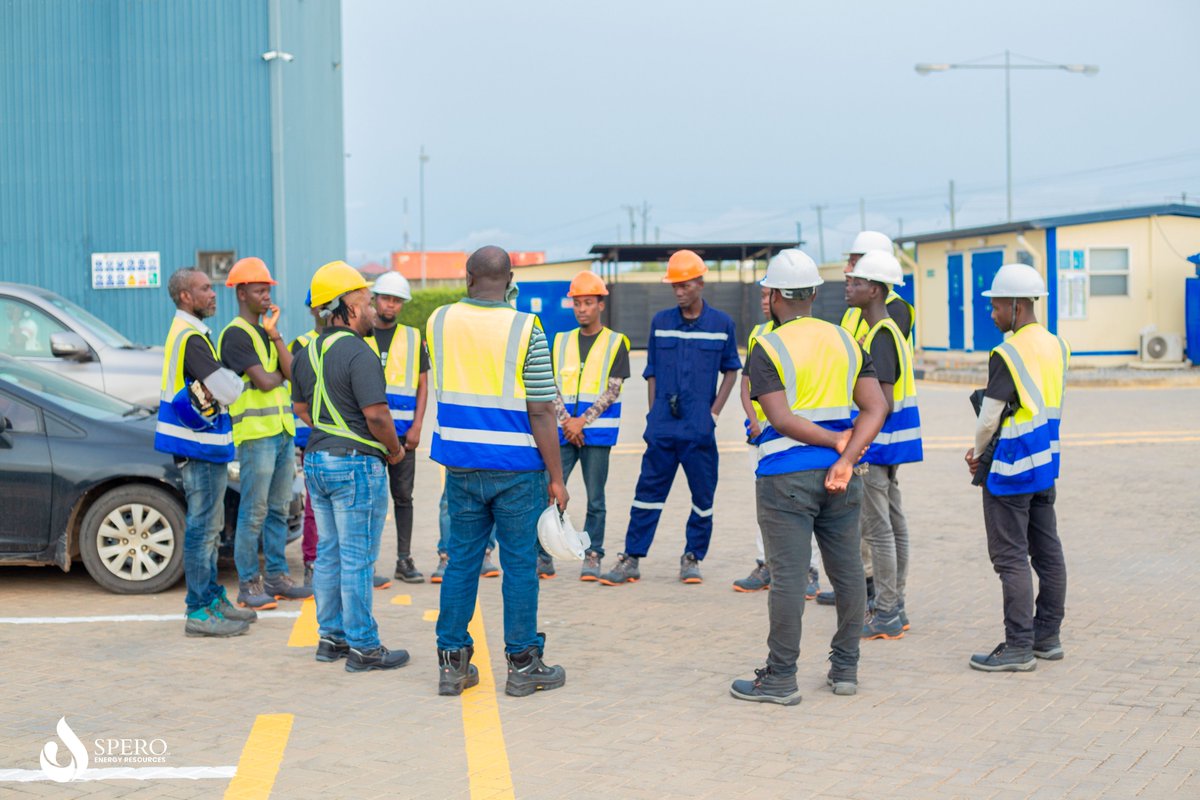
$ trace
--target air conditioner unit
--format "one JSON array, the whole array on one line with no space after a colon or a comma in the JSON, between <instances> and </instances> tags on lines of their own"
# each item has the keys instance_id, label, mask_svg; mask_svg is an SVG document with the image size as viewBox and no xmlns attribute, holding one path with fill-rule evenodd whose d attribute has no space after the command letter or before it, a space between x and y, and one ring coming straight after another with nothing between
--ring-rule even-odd
<instances>
[{"instance_id":1,"label":"air conditioner unit","mask_svg":"<svg viewBox=\"0 0 1200 800\"><path fill-rule=\"evenodd\" d=\"M1140 357L1143 362L1179 363L1184 359L1183 338L1181 334L1173 333L1144 332L1141 336Z\"/></svg>"}]
</instances>

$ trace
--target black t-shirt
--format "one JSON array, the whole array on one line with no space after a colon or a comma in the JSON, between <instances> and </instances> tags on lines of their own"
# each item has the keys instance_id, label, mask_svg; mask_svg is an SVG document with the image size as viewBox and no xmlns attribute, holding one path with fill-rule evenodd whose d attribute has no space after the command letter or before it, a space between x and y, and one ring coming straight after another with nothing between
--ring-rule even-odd
<instances>
[{"instance_id":1,"label":"black t-shirt","mask_svg":"<svg viewBox=\"0 0 1200 800\"><path fill-rule=\"evenodd\" d=\"M752 399L756 399L768 393L785 390L782 378L771 361L764 348L756 346L751 350L748 360L747 372L750 380L750 395ZM859 378L877 378L876 372L871 356L864 352L862 356L863 361L861 370L859 374Z\"/></svg>"},{"instance_id":2,"label":"black t-shirt","mask_svg":"<svg viewBox=\"0 0 1200 800\"><path fill-rule=\"evenodd\" d=\"M244 376L247 368L251 366L262 365L249 334L242 328L232 327L223 333L221 340L220 356L224 365L240 376ZM269 355L273 346L264 328L254 323L253 327L261 339Z\"/></svg>"},{"instance_id":3,"label":"black t-shirt","mask_svg":"<svg viewBox=\"0 0 1200 800\"><path fill-rule=\"evenodd\" d=\"M386 386L382 367L376 354L361 337L345 328L333 328L324 332L294 359L292 375L292 401L307 404L312 415L315 384L315 374L312 359L332 333L347 331L350 335L341 337L330 346L323 358L326 396L336 408L348 428L355 434L371 441L375 440L368 427L362 408L386 402ZM324 432L313 425L306 451L330 450L336 448L347 448L383 458L382 452L354 440ZM333 420L327 412L322 414L321 420L328 423Z\"/></svg>"},{"instance_id":4,"label":"black t-shirt","mask_svg":"<svg viewBox=\"0 0 1200 800\"><path fill-rule=\"evenodd\" d=\"M392 342L399 327L398 325L390 328L374 328L373 335L379 350L380 361L385 367ZM419 358L418 372L428 372L430 365L430 360L426 343L422 337Z\"/></svg>"},{"instance_id":5,"label":"black t-shirt","mask_svg":"<svg viewBox=\"0 0 1200 800\"><path fill-rule=\"evenodd\" d=\"M630 371L629 352L623 340L618 345L617 352L609 378L629 379L631 373ZM579 338L580 364L586 361L588 355L599 334L589 336L580 331Z\"/></svg>"},{"instance_id":6,"label":"black t-shirt","mask_svg":"<svg viewBox=\"0 0 1200 800\"><path fill-rule=\"evenodd\" d=\"M875 336L871 343L870 354L878 381L882 384L896 384L900 374L900 367L899 358L894 337L887 331L881 330Z\"/></svg>"},{"instance_id":7,"label":"black t-shirt","mask_svg":"<svg viewBox=\"0 0 1200 800\"><path fill-rule=\"evenodd\" d=\"M201 335L190 336L186 344L184 354L184 374L188 383L194 380L204 381L218 371L222 366L214 357L205 336Z\"/></svg>"},{"instance_id":8,"label":"black t-shirt","mask_svg":"<svg viewBox=\"0 0 1200 800\"><path fill-rule=\"evenodd\" d=\"M989 373L987 385L985 391L985 396L1004 402L1018 402L1018 395L1015 384L1007 364L998 354L992 353L989 359Z\"/></svg>"},{"instance_id":9,"label":"black t-shirt","mask_svg":"<svg viewBox=\"0 0 1200 800\"><path fill-rule=\"evenodd\" d=\"M901 298L893 301L887 304L886 308L889 315L899 328L901 333L902 337L907 339L910 333L912 324L912 317L907 302Z\"/></svg>"}]
</instances>

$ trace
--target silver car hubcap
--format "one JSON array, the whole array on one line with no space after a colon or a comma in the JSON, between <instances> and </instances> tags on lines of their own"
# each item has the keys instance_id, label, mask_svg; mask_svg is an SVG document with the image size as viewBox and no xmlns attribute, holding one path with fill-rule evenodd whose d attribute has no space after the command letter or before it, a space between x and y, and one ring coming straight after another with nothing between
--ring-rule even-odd
<instances>
[{"instance_id":1,"label":"silver car hubcap","mask_svg":"<svg viewBox=\"0 0 1200 800\"><path fill-rule=\"evenodd\" d=\"M97 549L101 561L112 574L126 581L144 581L159 575L169 564L175 549L175 536L172 526L165 516L151 506L131 503L120 506L107 515L97 530Z\"/></svg>"}]
</instances>

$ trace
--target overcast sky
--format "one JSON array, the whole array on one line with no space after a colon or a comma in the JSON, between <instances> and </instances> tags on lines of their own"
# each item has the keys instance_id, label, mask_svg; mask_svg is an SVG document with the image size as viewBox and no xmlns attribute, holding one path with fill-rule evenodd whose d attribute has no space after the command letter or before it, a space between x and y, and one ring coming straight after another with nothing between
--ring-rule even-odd
<instances>
[{"instance_id":1,"label":"overcast sky","mask_svg":"<svg viewBox=\"0 0 1200 800\"><path fill-rule=\"evenodd\" d=\"M793 241L800 221L808 252L818 254L815 204L824 204L825 255L836 258L859 228L859 198L865 198L867 228L910 233L948 228L948 180L956 180L957 226L1004 221L1004 71L958 71L918 77L914 62L966 62L1010 51L1054 63L1096 63L1101 72L1090 78L1059 71L1012 72L1014 217L1178 200L1183 191L1200 203L1200 1L1047 0L988 3L876 0L849 2L670 1L417 3L386 0L343 0L347 220L350 257L358 261L404 247L406 197L411 250L418 243L418 151L426 146L426 242L429 250L469 250L486 243L563 258L584 255L594 241L630 240L627 205L650 204L649 241L764 239Z\"/></svg>"}]
</instances>

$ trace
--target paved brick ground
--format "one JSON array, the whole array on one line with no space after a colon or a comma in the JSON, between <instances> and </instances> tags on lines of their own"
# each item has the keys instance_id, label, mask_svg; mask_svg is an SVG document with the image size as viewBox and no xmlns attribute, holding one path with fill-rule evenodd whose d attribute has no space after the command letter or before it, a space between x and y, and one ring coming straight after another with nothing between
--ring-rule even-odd
<instances>
[{"instance_id":1,"label":"paved brick ground","mask_svg":"<svg viewBox=\"0 0 1200 800\"><path fill-rule=\"evenodd\" d=\"M967 669L966 658L1002 639L999 586L985 555L978 492L969 486L961 459L973 423L963 386L922 384L927 462L901 472L915 549L908 604L914 628L903 640L865 642L857 697L834 697L823 684L834 610L809 604L799 674L805 702L792 709L731 700L728 682L749 675L765 656L766 594L740 595L729 587L753 565L754 506L736 407L729 407L718 430L723 449L714 541L701 586L683 586L675 580L689 498L673 494L640 584L614 588L577 582L569 565L542 586L542 628L549 633L549 657L569 670L566 689L522 699L498 698L516 796L555 799L597 791L612 797L1050 798L1200 797L1200 631L1195 624L1194 579L1200 556L1195 460L1200 433L1200 389L1072 390L1065 411L1064 471L1058 506L1070 577L1064 662L1042 663L1033 674L985 675ZM422 615L439 604L437 588L428 584L375 593L384 643L411 649L414 663L399 672L355 675L313 661L309 650L286 647L292 619L263 619L250 636L224 641L185 639L179 622L20 626L0 624L0 768L38 769L38 751L63 715L86 743L101 737L163 738L170 746L169 766L235 766L256 714L291 713L296 718L275 787L276 797L467 797L470 792L460 701L436 696L433 624ZM153 597L118 597L99 590L84 572L0 568L0 617L182 612L183 587ZM219 797L225 780L0 785L3 797ZM637 470L644 384L634 379L626 396L628 421L614 457L609 494L609 558L620 549ZM420 568L433 567L438 469L423 457L418 474L417 544ZM487 580L481 596L496 673L503 678L499 580ZM585 496L577 477L572 483L574 516L581 524ZM400 592L412 595L411 606L389 603ZM395 554L385 535L383 565ZM298 572L299 548L288 551Z\"/></svg>"}]
</instances>

